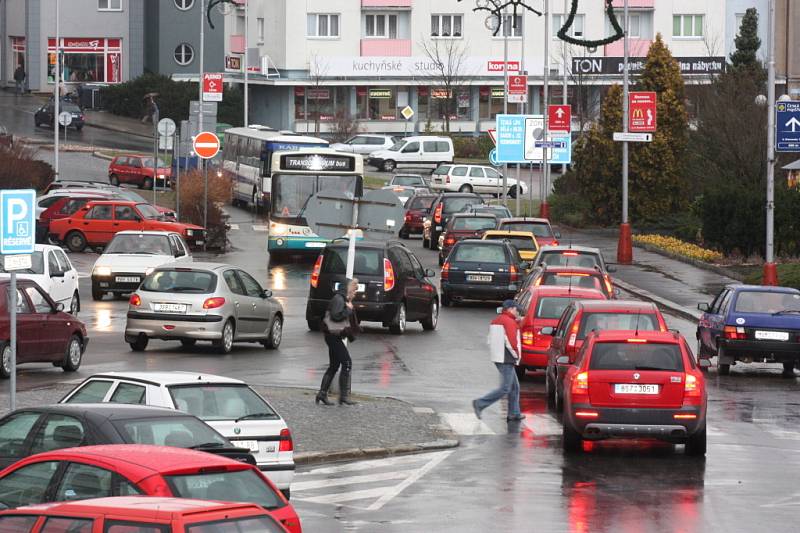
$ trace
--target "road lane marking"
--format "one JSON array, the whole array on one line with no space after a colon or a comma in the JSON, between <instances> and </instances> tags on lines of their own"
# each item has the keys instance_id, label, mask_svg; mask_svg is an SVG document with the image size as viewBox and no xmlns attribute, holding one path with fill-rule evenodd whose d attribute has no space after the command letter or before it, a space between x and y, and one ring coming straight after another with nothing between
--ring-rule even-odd
<instances>
[{"instance_id":1,"label":"road lane marking","mask_svg":"<svg viewBox=\"0 0 800 533\"><path fill-rule=\"evenodd\" d=\"M370 470L388 467L395 467L401 465L417 463L421 460L419 455L403 455L382 459L343 464L329 467L323 467L296 474L299 476L326 475L353 471Z\"/></svg>"},{"instance_id":2,"label":"road lane marking","mask_svg":"<svg viewBox=\"0 0 800 533\"><path fill-rule=\"evenodd\" d=\"M494 435L497 433L483 422L475 417L474 413L471 412L467 413L443 413L439 416L448 424L457 435Z\"/></svg>"},{"instance_id":3,"label":"road lane marking","mask_svg":"<svg viewBox=\"0 0 800 533\"><path fill-rule=\"evenodd\" d=\"M399 485L396 486L369 507L368 510L372 511L381 509L386 504L401 493L401 492L421 478L427 473L438 465L452 453L452 451L440 453L438 457L434 457L431 461L413 474Z\"/></svg>"},{"instance_id":4,"label":"road lane marking","mask_svg":"<svg viewBox=\"0 0 800 533\"><path fill-rule=\"evenodd\" d=\"M240 228L239 224L229 224L230 231L231 230L239 230Z\"/></svg>"},{"instance_id":5,"label":"road lane marking","mask_svg":"<svg viewBox=\"0 0 800 533\"><path fill-rule=\"evenodd\" d=\"M299 482L292 482L291 489L295 495L299 492L329 487L351 485L362 483L368 483L401 479L407 478L407 473L403 471L392 471L375 474L352 476L333 480L329 479L324 479L315 481Z\"/></svg>"},{"instance_id":6,"label":"road lane marking","mask_svg":"<svg viewBox=\"0 0 800 533\"><path fill-rule=\"evenodd\" d=\"M268 232L269 228L265 225L252 225L252 230L256 232Z\"/></svg>"},{"instance_id":7,"label":"road lane marking","mask_svg":"<svg viewBox=\"0 0 800 533\"><path fill-rule=\"evenodd\" d=\"M542 437L547 436L559 436L562 434L563 430L562 424L549 415L535 415L527 414L525 419L522 422L523 425L534 433L534 435Z\"/></svg>"}]
</instances>

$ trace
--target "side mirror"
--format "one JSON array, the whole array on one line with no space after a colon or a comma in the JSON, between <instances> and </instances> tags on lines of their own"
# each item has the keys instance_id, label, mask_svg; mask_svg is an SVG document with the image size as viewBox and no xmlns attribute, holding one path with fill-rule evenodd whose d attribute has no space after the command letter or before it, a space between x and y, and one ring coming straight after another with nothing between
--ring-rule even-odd
<instances>
[{"instance_id":1,"label":"side mirror","mask_svg":"<svg viewBox=\"0 0 800 533\"><path fill-rule=\"evenodd\" d=\"M554 231L554 237L557 239L561 239L561 232L559 231Z\"/></svg>"},{"instance_id":2,"label":"side mirror","mask_svg":"<svg viewBox=\"0 0 800 533\"><path fill-rule=\"evenodd\" d=\"M616 266L607 264L606 267L606 271L610 273L618 272Z\"/></svg>"},{"instance_id":3,"label":"side mirror","mask_svg":"<svg viewBox=\"0 0 800 533\"><path fill-rule=\"evenodd\" d=\"M63 312L65 308L63 303L57 303L55 307L53 312Z\"/></svg>"},{"instance_id":4,"label":"side mirror","mask_svg":"<svg viewBox=\"0 0 800 533\"><path fill-rule=\"evenodd\" d=\"M697 305L697 309L704 312L709 312L710 310L710 305L707 303L698 303Z\"/></svg>"},{"instance_id":5,"label":"side mirror","mask_svg":"<svg viewBox=\"0 0 800 533\"><path fill-rule=\"evenodd\" d=\"M621 293L620 289L616 288L613 291L613 293L615 297L619 297L621 294Z\"/></svg>"},{"instance_id":6,"label":"side mirror","mask_svg":"<svg viewBox=\"0 0 800 533\"><path fill-rule=\"evenodd\" d=\"M426 269L425 272L425 276L428 277L435 277L436 273L431 269Z\"/></svg>"},{"instance_id":7,"label":"side mirror","mask_svg":"<svg viewBox=\"0 0 800 533\"><path fill-rule=\"evenodd\" d=\"M702 369L707 369L711 367L711 363L709 359L708 359L703 358L698 360L698 366Z\"/></svg>"},{"instance_id":8,"label":"side mirror","mask_svg":"<svg viewBox=\"0 0 800 533\"><path fill-rule=\"evenodd\" d=\"M571 362L568 356L560 356L556 359L556 363L560 365L567 365L571 364Z\"/></svg>"},{"instance_id":9,"label":"side mirror","mask_svg":"<svg viewBox=\"0 0 800 533\"><path fill-rule=\"evenodd\" d=\"M262 291L261 297L265 299L270 298L273 296L273 292L271 291L272 290L266 289Z\"/></svg>"},{"instance_id":10,"label":"side mirror","mask_svg":"<svg viewBox=\"0 0 800 533\"><path fill-rule=\"evenodd\" d=\"M540 333L543 335L552 336L555 332L555 328L549 326L541 329Z\"/></svg>"}]
</instances>

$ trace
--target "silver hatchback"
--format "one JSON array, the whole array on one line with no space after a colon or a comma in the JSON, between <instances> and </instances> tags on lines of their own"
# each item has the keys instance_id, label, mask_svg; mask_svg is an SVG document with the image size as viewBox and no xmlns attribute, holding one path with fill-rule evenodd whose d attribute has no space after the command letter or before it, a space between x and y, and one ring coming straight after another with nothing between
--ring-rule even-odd
<instances>
[{"instance_id":1,"label":"silver hatchback","mask_svg":"<svg viewBox=\"0 0 800 533\"><path fill-rule=\"evenodd\" d=\"M210 263L195 263L185 266L164 266L157 268L147 275L138 289L130 296L125 333L125 339L134 351L145 351L150 339L171 340L179 341L186 347L194 346L197 341L211 341L220 353L229 353L234 342L257 342L269 349L278 348L282 338L284 314L282 305L249 274L240 268L231 265Z\"/></svg>"}]
</instances>

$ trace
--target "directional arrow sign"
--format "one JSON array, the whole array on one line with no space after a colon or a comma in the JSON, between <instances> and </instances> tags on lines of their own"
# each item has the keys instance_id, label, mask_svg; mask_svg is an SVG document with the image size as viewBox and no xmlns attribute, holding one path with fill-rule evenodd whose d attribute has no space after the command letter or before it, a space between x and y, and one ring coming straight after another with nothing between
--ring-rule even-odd
<instances>
[{"instance_id":1,"label":"directional arrow sign","mask_svg":"<svg viewBox=\"0 0 800 533\"><path fill-rule=\"evenodd\" d=\"M790 126L792 134L793 133L797 132L797 127L800 126L800 122L797 118L793 117L786 124L786 126Z\"/></svg>"},{"instance_id":2,"label":"directional arrow sign","mask_svg":"<svg viewBox=\"0 0 800 533\"><path fill-rule=\"evenodd\" d=\"M548 129L551 131L570 132L571 128L571 105L550 105L548 108Z\"/></svg>"},{"instance_id":3,"label":"directional arrow sign","mask_svg":"<svg viewBox=\"0 0 800 533\"><path fill-rule=\"evenodd\" d=\"M776 106L776 150L780 152L800 152L800 102L786 101L788 102L778 102Z\"/></svg>"}]
</instances>

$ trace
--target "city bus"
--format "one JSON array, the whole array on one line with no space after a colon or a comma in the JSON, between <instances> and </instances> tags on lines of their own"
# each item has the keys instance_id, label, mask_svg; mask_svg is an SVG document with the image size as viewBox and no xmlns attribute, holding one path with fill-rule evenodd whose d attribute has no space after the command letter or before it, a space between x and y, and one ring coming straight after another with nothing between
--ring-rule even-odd
<instances>
[{"instance_id":1,"label":"city bus","mask_svg":"<svg viewBox=\"0 0 800 533\"><path fill-rule=\"evenodd\" d=\"M355 191L357 186L363 181L364 165L362 155L339 152L332 149L305 149L288 152L277 152L272 155L271 194L271 208L269 214L269 227L268 250L273 258L292 253L311 252L316 253L330 241L317 236L308 225L304 213L312 195L322 190L343 191Z\"/></svg>"},{"instance_id":2,"label":"city bus","mask_svg":"<svg viewBox=\"0 0 800 533\"><path fill-rule=\"evenodd\" d=\"M222 163L225 173L232 178L232 204L237 206L269 209L271 198L270 176L272 172L271 164L274 152L326 147L330 144L324 139L306 136L261 126L244 127L225 129L225 141L222 153Z\"/></svg>"}]
</instances>

